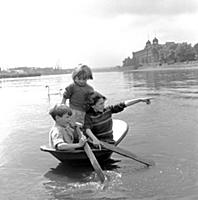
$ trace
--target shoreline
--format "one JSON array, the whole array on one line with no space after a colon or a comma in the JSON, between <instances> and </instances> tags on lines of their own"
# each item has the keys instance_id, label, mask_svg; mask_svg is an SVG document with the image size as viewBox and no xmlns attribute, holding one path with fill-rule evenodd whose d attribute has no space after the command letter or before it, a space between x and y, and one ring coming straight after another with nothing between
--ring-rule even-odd
<instances>
[{"instance_id":1,"label":"shoreline","mask_svg":"<svg viewBox=\"0 0 198 200\"><path fill-rule=\"evenodd\" d=\"M122 66L121 71L131 71L135 72L148 71L158 71L175 70L189 70L198 69L198 62L195 62L191 63L177 63L169 65L164 65L158 66L160 65L154 66L149 65L147 66L143 66L136 69L134 69L134 66L123 67Z\"/></svg>"},{"instance_id":2,"label":"shoreline","mask_svg":"<svg viewBox=\"0 0 198 200\"><path fill-rule=\"evenodd\" d=\"M153 67L146 68L136 69L128 69L130 68L122 70L120 71L131 71L136 72L151 71L164 71L179 70L195 70L197 69L198 71L198 66L194 67L190 67L189 66L185 67L168 67L164 68L160 67L159 68Z\"/></svg>"},{"instance_id":3,"label":"shoreline","mask_svg":"<svg viewBox=\"0 0 198 200\"><path fill-rule=\"evenodd\" d=\"M8 74L4 73L2 74L0 74L0 79L9 78L19 78L28 77L41 76L41 73L28 73L30 74L26 73L21 73L17 74L7 73Z\"/></svg>"},{"instance_id":4,"label":"shoreline","mask_svg":"<svg viewBox=\"0 0 198 200\"><path fill-rule=\"evenodd\" d=\"M178 63L167 65L169 64L157 65L147 65L134 69L134 66L120 67L116 67L98 68L93 68L93 72L95 73L106 72L128 72L126 71L135 72L156 71L160 71L177 70L198 70L198 61L194 61L196 62L186 63ZM64 70L54 71L47 72L43 71L41 74L41 72L29 73L0 73L0 79L15 78L31 77L42 76L51 75L66 74L71 73L71 70L67 70L63 69Z\"/></svg>"}]
</instances>

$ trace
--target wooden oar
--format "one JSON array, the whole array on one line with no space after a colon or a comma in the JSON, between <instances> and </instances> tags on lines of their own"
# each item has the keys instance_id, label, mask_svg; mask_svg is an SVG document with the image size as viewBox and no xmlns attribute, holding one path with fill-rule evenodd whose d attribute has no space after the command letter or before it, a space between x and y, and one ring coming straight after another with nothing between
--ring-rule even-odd
<instances>
[{"instance_id":1,"label":"wooden oar","mask_svg":"<svg viewBox=\"0 0 198 200\"><path fill-rule=\"evenodd\" d=\"M105 176L95 156L90 147L88 143L86 142L84 146L84 150L90 161L93 167L99 178L102 184L105 180ZM78 126L77 127L76 129L78 133L82 138L82 133Z\"/></svg>"},{"instance_id":2,"label":"wooden oar","mask_svg":"<svg viewBox=\"0 0 198 200\"><path fill-rule=\"evenodd\" d=\"M103 172L97 160L90 147L88 143L86 142L85 146L84 144L84 149L94 169L100 179L100 180L102 184L105 180L105 177Z\"/></svg>"},{"instance_id":3,"label":"wooden oar","mask_svg":"<svg viewBox=\"0 0 198 200\"><path fill-rule=\"evenodd\" d=\"M108 143L106 142L100 141L101 145L105 148L121 155L132 159L136 161L146 165L147 167L155 165L154 161L138 157L138 156L133 153L132 153L129 151L124 149Z\"/></svg>"}]
</instances>

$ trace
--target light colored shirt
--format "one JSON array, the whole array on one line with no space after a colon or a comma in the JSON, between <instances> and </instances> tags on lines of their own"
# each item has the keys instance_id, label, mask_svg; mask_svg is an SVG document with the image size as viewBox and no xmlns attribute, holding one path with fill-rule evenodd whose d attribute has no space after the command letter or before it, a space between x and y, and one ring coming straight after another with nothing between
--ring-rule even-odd
<instances>
[{"instance_id":1,"label":"light colored shirt","mask_svg":"<svg viewBox=\"0 0 198 200\"><path fill-rule=\"evenodd\" d=\"M56 149L57 145L61 143L73 143L74 141L74 129L68 125L69 126L64 127L60 126L55 123L55 124L51 129L49 133L49 146Z\"/></svg>"}]
</instances>

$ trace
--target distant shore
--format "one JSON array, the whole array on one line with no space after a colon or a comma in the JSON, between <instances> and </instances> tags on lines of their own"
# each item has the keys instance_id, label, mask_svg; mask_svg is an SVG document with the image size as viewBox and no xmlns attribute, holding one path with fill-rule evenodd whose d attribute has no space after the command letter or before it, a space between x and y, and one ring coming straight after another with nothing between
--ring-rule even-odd
<instances>
[{"instance_id":1,"label":"distant shore","mask_svg":"<svg viewBox=\"0 0 198 200\"><path fill-rule=\"evenodd\" d=\"M142 66L136 69L132 66L122 67L122 70L120 71L132 71L136 72L137 70L137 72L142 71L152 71L169 70L183 70L198 69L198 61L193 61L195 62L183 63L177 63L171 64L167 65L169 64L155 65L148 65Z\"/></svg>"},{"instance_id":2,"label":"distant shore","mask_svg":"<svg viewBox=\"0 0 198 200\"><path fill-rule=\"evenodd\" d=\"M120 66L113 67L99 68L92 68L92 69L94 73L101 72L118 72L122 71L124 72L131 71L135 72L148 71L153 71L172 70L189 70L198 69L198 61L194 61L192 62L184 63L164 64L160 65L154 64L146 65L136 68L133 66L122 67ZM42 68L38 68L40 69L33 69L36 71L32 72L17 73L15 72L0 72L0 79L7 78L15 78L30 77L39 76L51 75L66 74L71 74L73 69L60 69L46 68L48 69Z\"/></svg>"},{"instance_id":3,"label":"distant shore","mask_svg":"<svg viewBox=\"0 0 198 200\"><path fill-rule=\"evenodd\" d=\"M0 79L7 78L17 78L28 77L41 76L41 73L4 73L0 74Z\"/></svg>"}]
</instances>

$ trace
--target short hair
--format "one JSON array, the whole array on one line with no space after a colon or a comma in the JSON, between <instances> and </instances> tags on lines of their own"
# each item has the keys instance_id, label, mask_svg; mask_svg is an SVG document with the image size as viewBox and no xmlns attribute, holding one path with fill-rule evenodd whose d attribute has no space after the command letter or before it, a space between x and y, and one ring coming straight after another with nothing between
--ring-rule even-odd
<instances>
[{"instance_id":1,"label":"short hair","mask_svg":"<svg viewBox=\"0 0 198 200\"><path fill-rule=\"evenodd\" d=\"M98 92L96 91L93 92L88 94L87 99L87 106L88 104L87 109L88 110L97 103L99 99L103 98L105 101L107 98Z\"/></svg>"},{"instance_id":2,"label":"short hair","mask_svg":"<svg viewBox=\"0 0 198 200\"><path fill-rule=\"evenodd\" d=\"M92 71L91 68L86 65L81 65L77 67L74 69L74 70L72 74L72 78L73 80L77 77L83 79L88 79L86 80L90 79L93 79Z\"/></svg>"},{"instance_id":3,"label":"short hair","mask_svg":"<svg viewBox=\"0 0 198 200\"><path fill-rule=\"evenodd\" d=\"M54 120L56 120L56 116L62 117L64 114L68 114L70 116L72 115L72 111L71 108L70 108L64 104L57 104L52 108L50 109L49 113Z\"/></svg>"}]
</instances>

